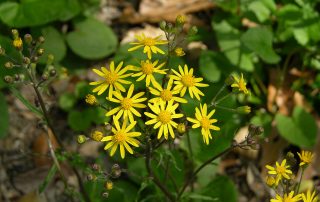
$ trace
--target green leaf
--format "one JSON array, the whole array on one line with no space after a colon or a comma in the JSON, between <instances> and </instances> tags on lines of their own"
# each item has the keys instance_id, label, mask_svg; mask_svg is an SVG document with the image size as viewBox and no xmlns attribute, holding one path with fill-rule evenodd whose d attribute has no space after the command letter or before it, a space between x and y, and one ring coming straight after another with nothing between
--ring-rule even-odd
<instances>
[{"instance_id":1,"label":"green leaf","mask_svg":"<svg viewBox=\"0 0 320 202\"><path fill-rule=\"evenodd\" d=\"M48 55L50 54L54 55L54 60L57 62L59 62L65 57L66 53L66 46L64 40L62 36L54 27L50 26L49 26L41 29L41 32L44 37L45 37L45 41L43 45L42 44L42 48L44 48L45 52L39 61L42 63L46 63Z\"/></svg>"},{"instance_id":2,"label":"green leaf","mask_svg":"<svg viewBox=\"0 0 320 202\"><path fill-rule=\"evenodd\" d=\"M84 99L86 95L91 93L91 89L92 89L88 83L84 81L80 81L82 82L78 82L75 87L75 96L79 99Z\"/></svg>"},{"instance_id":3,"label":"green leaf","mask_svg":"<svg viewBox=\"0 0 320 202\"><path fill-rule=\"evenodd\" d=\"M251 28L246 32L242 35L241 40L246 47L253 51L261 57L265 62L269 63L274 64L280 61L280 57L275 53L272 47L272 34L268 29L261 27L257 27L255 28Z\"/></svg>"},{"instance_id":4,"label":"green leaf","mask_svg":"<svg viewBox=\"0 0 320 202\"><path fill-rule=\"evenodd\" d=\"M304 108L299 107L295 107L294 110L292 117L293 118L289 117L279 114L277 114L275 118L277 125L276 125L278 130L279 130L280 135L286 139L289 142L295 145L302 147L311 148L315 145L316 141L317 131L317 127L314 118L303 109Z\"/></svg>"},{"instance_id":5,"label":"green leaf","mask_svg":"<svg viewBox=\"0 0 320 202\"><path fill-rule=\"evenodd\" d=\"M269 17L271 12L270 11L265 5L263 2L259 1L252 1L254 2L250 3L248 9L254 13L259 21L260 22L265 22Z\"/></svg>"},{"instance_id":6,"label":"green leaf","mask_svg":"<svg viewBox=\"0 0 320 202\"><path fill-rule=\"evenodd\" d=\"M57 173L57 168L55 164L50 168L50 169L46 177L43 182L39 187L39 193L42 193L48 185L52 180L55 175L56 171Z\"/></svg>"},{"instance_id":7,"label":"green leaf","mask_svg":"<svg viewBox=\"0 0 320 202\"><path fill-rule=\"evenodd\" d=\"M304 45L306 45L309 41L309 36L307 30L308 29L306 29L302 27L303 28L295 28L293 31L294 36L296 40L297 40L299 44Z\"/></svg>"},{"instance_id":8,"label":"green leaf","mask_svg":"<svg viewBox=\"0 0 320 202\"><path fill-rule=\"evenodd\" d=\"M86 110L82 111L72 110L68 115L68 123L71 128L72 129L76 131L84 131L90 127L91 123L91 117L85 116L86 114Z\"/></svg>"},{"instance_id":9,"label":"green leaf","mask_svg":"<svg viewBox=\"0 0 320 202\"><path fill-rule=\"evenodd\" d=\"M72 108L76 102L77 101L75 96L71 93L66 93L62 94L59 98L59 105L63 110L67 111L71 109L72 109Z\"/></svg>"},{"instance_id":10,"label":"green leaf","mask_svg":"<svg viewBox=\"0 0 320 202\"><path fill-rule=\"evenodd\" d=\"M21 1L21 3L9 2L5 2L0 5L0 19L6 24L12 27L17 27L17 28L43 25L50 22L61 19L68 19L73 16L74 16L80 12L80 6L77 0L53 0L55 1L47 0L33 0L31 1Z\"/></svg>"},{"instance_id":11,"label":"green leaf","mask_svg":"<svg viewBox=\"0 0 320 202\"><path fill-rule=\"evenodd\" d=\"M75 30L71 32L67 35L67 42L73 52L78 55L84 58L89 59L100 59L109 55L113 53L116 49L118 43L117 38L112 29L103 23L94 19L88 18L84 20L75 23Z\"/></svg>"},{"instance_id":12,"label":"green leaf","mask_svg":"<svg viewBox=\"0 0 320 202\"><path fill-rule=\"evenodd\" d=\"M9 127L9 117L8 106L5 99L5 97L0 91L0 112L1 116L0 117L0 139L5 137L7 135Z\"/></svg>"},{"instance_id":13,"label":"green leaf","mask_svg":"<svg viewBox=\"0 0 320 202\"><path fill-rule=\"evenodd\" d=\"M224 21L218 23L214 22L212 24L214 30L215 30L218 41L219 46L221 50L226 57L233 66L238 67L246 71L253 71L254 69L254 65L251 58L250 51L246 47L241 44L240 37L240 32L229 24L228 22L224 20ZM225 68L229 68L227 67L222 67Z\"/></svg>"},{"instance_id":14,"label":"green leaf","mask_svg":"<svg viewBox=\"0 0 320 202\"><path fill-rule=\"evenodd\" d=\"M219 58L222 58L218 56L218 54L212 51L203 51L200 56L199 64L199 68L201 73L203 77L212 82L216 82L220 80L221 74L219 67L224 67L225 65L219 64Z\"/></svg>"},{"instance_id":15,"label":"green leaf","mask_svg":"<svg viewBox=\"0 0 320 202\"><path fill-rule=\"evenodd\" d=\"M217 202L237 202L237 191L235 186L233 182L226 176L218 176L214 179L213 179L211 183L209 183L207 187L201 189L200 193L201 195L213 198Z\"/></svg>"},{"instance_id":16,"label":"green leaf","mask_svg":"<svg viewBox=\"0 0 320 202\"><path fill-rule=\"evenodd\" d=\"M28 100L25 99L17 89L13 87L9 87L9 88L13 95L19 99L28 109L37 115L37 116L42 117L42 112L28 101Z\"/></svg>"},{"instance_id":17,"label":"green leaf","mask_svg":"<svg viewBox=\"0 0 320 202\"><path fill-rule=\"evenodd\" d=\"M302 18L302 14L301 9L297 6L293 4L287 4L285 5L279 9L277 13L277 17L278 17L280 21L285 21L291 23L289 22L294 22L301 19Z\"/></svg>"}]
</instances>

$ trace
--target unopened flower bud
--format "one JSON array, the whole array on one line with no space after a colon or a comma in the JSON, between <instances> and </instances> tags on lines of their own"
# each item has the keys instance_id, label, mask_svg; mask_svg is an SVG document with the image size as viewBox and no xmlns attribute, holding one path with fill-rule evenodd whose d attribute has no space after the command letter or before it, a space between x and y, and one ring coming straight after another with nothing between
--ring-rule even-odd
<instances>
[{"instance_id":1,"label":"unopened flower bud","mask_svg":"<svg viewBox=\"0 0 320 202\"><path fill-rule=\"evenodd\" d=\"M121 173L121 169L119 165L118 164L114 164L111 169L111 175L113 178L117 178L120 177Z\"/></svg>"},{"instance_id":2,"label":"unopened flower bud","mask_svg":"<svg viewBox=\"0 0 320 202\"><path fill-rule=\"evenodd\" d=\"M87 139L85 135L78 135L77 140L77 142L80 144L84 144L82 143L86 142Z\"/></svg>"},{"instance_id":3,"label":"unopened flower bud","mask_svg":"<svg viewBox=\"0 0 320 202\"><path fill-rule=\"evenodd\" d=\"M50 76L52 77L56 75L56 70L55 69L51 69L49 72Z\"/></svg>"},{"instance_id":4,"label":"unopened flower bud","mask_svg":"<svg viewBox=\"0 0 320 202\"><path fill-rule=\"evenodd\" d=\"M174 49L174 52L176 56L181 57L185 55L185 54L184 50L180 47L178 47Z\"/></svg>"},{"instance_id":5,"label":"unopened flower bud","mask_svg":"<svg viewBox=\"0 0 320 202\"><path fill-rule=\"evenodd\" d=\"M274 186L276 182L275 178L271 176L267 176L266 179L266 183L269 187L273 187Z\"/></svg>"},{"instance_id":6,"label":"unopened flower bud","mask_svg":"<svg viewBox=\"0 0 320 202\"><path fill-rule=\"evenodd\" d=\"M9 83L13 83L14 80L12 76L6 75L4 78L4 80L5 82L11 84Z\"/></svg>"},{"instance_id":7,"label":"unopened flower bud","mask_svg":"<svg viewBox=\"0 0 320 202\"><path fill-rule=\"evenodd\" d=\"M177 129L178 133L183 134L186 132L186 127L184 123L179 123L177 127Z\"/></svg>"},{"instance_id":8,"label":"unopened flower bud","mask_svg":"<svg viewBox=\"0 0 320 202\"><path fill-rule=\"evenodd\" d=\"M164 21L161 21L159 24L160 29L164 31L166 30L166 25L168 24Z\"/></svg>"},{"instance_id":9,"label":"unopened flower bud","mask_svg":"<svg viewBox=\"0 0 320 202\"><path fill-rule=\"evenodd\" d=\"M113 182L110 180L108 180L105 184L105 188L108 190L112 190L113 188Z\"/></svg>"},{"instance_id":10,"label":"unopened flower bud","mask_svg":"<svg viewBox=\"0 0 320 202\"><path fill-rule=\"evenodd\" d=\"M10 69L12 69L14 65L13 64L12 62L7 62L4 64L5 68Z\"/></svg>"},{"instance_id":11,"label":"unopened flower bud","mask_svg":"<svg viewBox=\"0 0 320 202\"><path fill-rule=\"evenodd\" d=\"M44 50L45 49L42 48L38 49L37 54L38 56L42 56L44 54Z\"/></svg>"},{"instance_id":12,"label":"unopened flower bud","mask_svg":"<svg viewBox=\"0 0 320 202\"><path fill-rule=\"evenodd\" d=\"M192 26L189 30L188 34L192 36L193 35L197 34L198 32L198 28L196 26Z\"/></svg>"},{"instance_id":13,"label":"unopened flower bud","mask_svg":"<svg viewBox=\"0 0 320 202\"><path fill-rule=\"evenodd\" d=\"M104 198L108 198L109 197L109 193L107 192L103 192L102 195Z\"/></svg>"},{"instance_id":14,"label":"unopened flower bud","mask_svg":"<svg viewBox=\"0 0 320 202\"><path fill-rule=\"evenodd\" d=\"M39 58L36 56L32 58L32 62L37 62Z\"/></svg>"},{"instance_id":15,"label":"unopened flower bud","mask_svg":"<svg viewBox=\"0 0 320 202\"><path fill-rule=\"evenodd\" d=\"M94 181L98 178L96 177L98 176L90 174L87 176L87 180L90 181Z\"/></svg>"},{"instance_id":16,"label":"unopened flower bud","mask_svg":"<svg viewBox=\"0 0 320 202\"><path fill-rule=\"evenodd\" d=\"M95 141L100 142L104 136L102 132L98 131L94 131L91 135L91 138Z\"/></svg>"},{"instance_id":17,"label":"unopened flower bud","mask_svg":"<svg viewBox=\"0 0 320 202\"><path fill-rule=\"evenodd\" d=\"M179 25L183 25L186 21L186 16L184 15L178 15L176 19L176 23Z\"/></svg>"},{"instance_id":18,"label":"unopened flower bud","mask_svg":"<svg viewBox=\"0 0 320 202\"><path fill-rule=\"evenodd\" d=\"M98 102L95 96L91 94L87 94L85 100L87 104L92 105L97 105L98 103Z\"/></svg>"},{"instance_id":19,"label":"unopened flower bud","mask_svg":"<svg viewBox=\"0 0 320 202\"><path fill-rule=\"evenodd\" d=\"M45 42L45 38L42 36L41 35L38 39L39 43L44 43Z\"/></svg>"},{"instance_id":20,"label":"unopened flower bud","mask_svg":"<svg viewBox=\"0 0 320 202\"><path fill-rule=\"evenodd\" d=\"M30 58L26 57L23 58L23 63L26 64L30 64L31 60L30 62Z\"/></svg>"},{"instance_id":21,"label":"unopened flower bud","mask_svg":"<svg viewBox=\"0 0 320 202\"><path fill-rule=\"evenodd\" d=\"M100 165L95 163L96 164L92 164L92 169L96 171L99 171L100 169Z\"/></svg>"},{"instance_id":22,"label":"unopened flower bud","mask_svg":"<svg viewBox=\"0 0 320 202\"><path fill-rule=\"evenodd\" d=\"M48 80L49 76L49 73L48 72L44 72L41 77L41 79L45 81Z\"/></svg>"},{"instance_id":23,"label":"unopened flower bud","mask_svg":"<svg viewBox=\"0 0 320 202\"><path fill-rule=\"evenodd\" d=\"M54 55L50 54L49 53L47 60L47 64L50 65L53 63L54 59Z\"/></svg>"},{"instance_id":24,"label":"unopened flower bud","mask_svg":"<svg viewBox=\"0 0 320 202\"><path fill-rule=\"evenodd\" d=\"M20 76L18 74L14 74L14 80L16 81L20 81Z\"/></svg>"},{"instance_id":25,"label":"unopened flower bud","mask_svg":"<svg viewBox=\"0 0 320 202\"><path fill-rule=\"evenodd\" d=\"M3 55L5 55L5 49L0 46L0 56Z\"/></svg>"},{"instance_id":26,"label":"unopened flower bud","mask_svg":"<svg viewBox=\"0 0 320 202\"><path fill-rule=\"evenodd\" d=\"M238 113L243 114L249 114L251 111L251 107L249 106L240 106L242 107L238 107L236 110Z\"/></svg>"},{"instance_id":27,"label":"unopened flower bud","mask_svg":"<svg viewBox=\"0 0 320 202\"><path fill-rule=\"evenodd\" d=\"M19 37L19 33L17 29L12 29L12 34L14 39L17 39Z\"/></svg>"},{"instance_id":28,"label":"unopened flower bud","mask_svg":"<svg viewBox=\"0 0 320 202\"><path fill-rule=\"evenodd\" d=\"M296 168L298 164L296 159L293 153L291 152L287 152L285 159L287 160L287 163L290 167L293 172L297 169L294 168Z\"/></svg>"},{"instance_id":29,"label":"unopened flower bud","mask_svg":"<svg viewBox=\"0 0 320 202\"><path fill-rule=\"evenodd\" d=\"M26 43L26 44L30 45L32 41L32 36L29 34L25 34L24 36L24 40Z\"/></svg>"},{"instance_id":30,"label":"unopened flower bud","mask_svg":"<svg viewBox=\"0 0 320 202\"><path fill-rule=\"evenodd\" d=\"M23 47L23 43L21 38L19 37L13 40L13 46L19 51L21 51Z\"/></svg>"}]
</instances>

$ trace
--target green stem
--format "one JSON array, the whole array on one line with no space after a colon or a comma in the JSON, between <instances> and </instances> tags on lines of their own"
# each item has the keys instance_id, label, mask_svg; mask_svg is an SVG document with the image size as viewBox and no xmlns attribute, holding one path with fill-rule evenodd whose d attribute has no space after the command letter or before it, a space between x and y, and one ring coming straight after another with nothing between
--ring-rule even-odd
<instances>
[{"instance_id":1,"label":"green stem","mask_svg":"<svg viewBox=\"0 0 320 202\"><path fill-rule=\"evenodd\" d=\"M305 169L303 167L302 170L299 181L297 188L296 193L299 193L299 191L302 179L304 172Z\"/></svg>"},{"instance_id":2,"label":"green stem","mask_svg":"<svg viewBox=\"0 0 320 202\"><path fill-rule=\"evenodd\" d=\"M223 91L226 87L227 86L224 82L224 84L217 93L214 97L211 102L211 106L215 105L215 102L217 98Z\"/></svg>"},{"instance_id":3,"label":"green stem","mask_svg":"<svg viewBox=\"0 0 320 202\"><path fill-rule=\"evenodd\" d=\"M211 103L210 107L211 106L217 107L215 106L220 103L222 101L229 97L229 96L233 94L233 92L229 92L229 93L221 98L215 102L211 102Z\"/></svg>"}]
</instances>

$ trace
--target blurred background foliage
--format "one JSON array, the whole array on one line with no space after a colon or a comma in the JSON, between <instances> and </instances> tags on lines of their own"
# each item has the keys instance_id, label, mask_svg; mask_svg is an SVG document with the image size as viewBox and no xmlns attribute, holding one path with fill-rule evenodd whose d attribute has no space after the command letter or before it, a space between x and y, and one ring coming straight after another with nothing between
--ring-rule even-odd
<instances>
[{"instance_id":1,"label":"blurred background foliage","mask_svg":"<svg viewBox=\"0 0 320 202\"><path fill-rule=\"evenodd\" d=\"M197 69L197 74L205 78L211 87L204 90L206 96L201 102L210 102L218 89L223 85L225 78L233 72L243 72L252 92L250 97L239 96L230 98L224 103L226 107L234 107L240 104L252 106L252 113L248 116L235 114L222 110L217 110L216 116L222 129L209 146L204 145L197 130L190 132L194 157L198 164L227 148L232 141L236 132L241 126L251 123L264 127L263 139L279 135L292 145L302 148L312 149L316 144L318 129L315 119L319 116L320 102L319 88L320 84L320 54L319 50L320 32L320 19L319 15L320 1L288 0L217 0L212 2L213 8L203 13L194 14L204 21L204 26L198 26L198 34L187 39L191 42L201 42L207 47L197 55L187 52L191 57L173 58L169 65L176 69L179 64L189 64ZM76 132L88 132L93 127L109 121L100 108L87 107L83 101L85 96L92 89L88 84L88 77L84 76L92 66L104 65L111 57L117 62L124 60L126 64L134 64L145 56L138 52L127 52L128 44L119 44L126 30L138 25L117 21L106 23L97 19L96 14L100 8L101 0L35 0L5 1L1 0L0 5L0 45L11 55L18 54L11 47L10 32L11 28L18 28L21 34L30 33L35 36L43 35L46 40L43 46L45 54L40 61L45 64L48 53L55 55L55 65L62 76L65 72L74 86L71 91L58 93L58 109L64 114L69 128ZM110 201L152 201L161 198L161 194L150 181L138 176L146 176L146 171L141 159L129 158L124 161L116 156L109 161L116 162L120 161L127 169L139 177L126 176L117 181L115 187L109 194ZM237 202L237 192L234 182L225 176L215 175L217 167L212 164L198 175L199 189L187 196L197 201L209 201L218 198L222 201ZM182 184L185 173L180 171L186 166L183 155L190 155L187 146L186 138L182 137L180 143L181 152L159 151L158 161L171 157L173 166L169 168L172 174L176 178L179 188ZM0 79L0 115L0 138L5 138L9 129L9 113L5 95L8 91L8 85ZM98 182L86 184L93 201L103 201L99 194L104 185ZM194 108L200 103L188 97L188 104L181 106L188 116L194 114ZM6 59L0 57L0 76L12 75L17 72L3 68ZM153 165L159 176L163 175L160 163ZM103 151L97 161L101 161L106 155ZM135 6L140 1L125 1ZM175 189L173 183L169 189Z\"/></svg>"}]
</instances>

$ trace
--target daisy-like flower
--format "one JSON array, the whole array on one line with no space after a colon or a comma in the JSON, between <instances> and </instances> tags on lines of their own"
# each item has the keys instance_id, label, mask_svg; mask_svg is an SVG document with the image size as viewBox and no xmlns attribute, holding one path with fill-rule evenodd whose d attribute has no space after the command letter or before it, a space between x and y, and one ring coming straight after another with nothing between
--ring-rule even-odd
<instances>
[{"instance_id":1,"label":"daisy-like flower","mask_svg":"<svg viewBox=\"0 0 320 202\"><path fill-rule=\"evenodd\" d=\"M269 166L271 165L266 165L266 167L269 171L267 172L271 175L276 175L276 181L275 185L278 185L279 182L283 177L287 179L290 179L289 174L292 174L292 171L289 169L287 169L291 166L287 165L286 164L286 159L284 159L280 165L277 161L275 167Z\"/></svg>"},{"instance_id":2,"label":"daisy-like flower","mask_svg":"<svg viewBox=\"0 0 320 202\"><path fill-rule=\"evenodd\" d=\"M178 90L172 90L173 83L173 79L169 79L169 81L167 86L165 89L163 88L159 85L154 88L150 87L149 88L151 94L158 96L158 97L150 99L149 102L153 103L160 102L167 102L172 100L178 102L183 103L187 103L187 100L183 98L175 96L177 93L178 95L180 91Z\"/></svg>"},{"instance_id":3,"label":"daisy-like flower","mask_svg":"<svg viewBox=\"0 0 320 202\"><path fill-rule=\"evenodd\" d=\"M319 202L319 199L315 191L314 190L311 195L311 191L309 189L307 192L307 194L304 194L303 192L302 197L303 202Z\"/></svg>"},{"instance_id":4,"label":"daisy-like flower","mask_svg":"<svg viewBox=\"0 0 320 202\"><path fill-rule=\"evenodd\" d=\"M145 61L141 61L140 67L134 66L131 67L131 70L135 71L139 71L139 73L136 73L131 76L134 77L140 77L136 80L139 81L140 81L144 79L145 77L146 81L146 86L148 87L150 84L151 81L152 85L156 87L161 85L156 81L156 80L153 74L155 73L162 74L166 74L167 69L161 69L165 64L166 63L162 63L158 66L157 67L158 61L158 60L152 63L151 61L147 60Z\"/></svg>"},{"instance_id":5,"label":"daisy-like flower","mask_svg":"<svg viewBox=\"0 0 320 202\"><path fill-rule=\"evenodd\" d=\"M309 165L312 161L314 154L312 152L308 151L302 151L301 153L297 153L300 159L300 163L299 166Z\"/></svg>"},{"instance_id":6,"label":"daisy-like flower","mask_svg":"<svg viewBox=\"0 0 320 202\"><path fill-rule=\"evenodd\" d=\"M139 132L130 132L131 128L132 130L136 124L136 122L132 122L127 127L127 118L125 118L123 123L121 127L120 126L119 120L120 116L114 116L113 121L115 127L112 127L112 131L113 135L109 136L103 137L101 141L111 141L104 146L104 150L108 150L111 147L110 156L114 155L119 145L120 151L120 153L122 160L125 156L125 150L126 150L131 154L133 154L133 151L130 145L134 146L135 147L139 147L140 142L134 138L139 136L142 134Z\"/></svg>"},{"instance_id":7,"label":"daisy-like flower","mask_svg":"<svg viewBox=\"0 0 320 202\"><path fill-rule=\"evenodd\" d=\"M150 125L154 124L154 129L160 128L159 129L157 138L160 139L164 133L164 137L167 141L168 137L169 132L172 138L176 138L172 127L177 128L177 123L172 120L174 119L183 117L183 114L176 114L175 111L178 107L178 103L174 104L173 103L173 99L166 104L163 102L158 103L154 104L149 103L148 105L150 109L151 109L153 113L145 112L144 114L152 119L150 120L145 123L146 125Z\"/></svg>"},{"instance_id":8,"label":"daisy-like flower","mask_svg":"<svg viewBox=\"0 0 320 202\"><path fill-rule=\"evenodd\" d=\"M130 51L128 52L136 50L144 46L143 53L146 53L148 57L148 59L151 59L152 57L152 53L158 54L156 53L165 54L164 51L157 47L157 45L161 45L166 44L169 42L165 40L160 40L161 36L155 37L156 38L147 37L143 34L139 36L137 34L136 39L139 41L137 42L132 42L129 44L135 45L135 46L127 50Z\"/></svg>"},{"instance_id":9,"label":"daisy-like flower","mask_svg":"<svg viewBox=\"0 0 320 202\"><path fill-rule=\"evenodd\" d=\"M104 68L106 67L101 67L101 71L97 69L93 69L94 72L103 78L103 79L98 81L90 82L89 85L99 85L95 88L94 88L92 92L98 92L98 95L100 95L104 92L109 88L109 92L108 97L111 98L114 90L118 91L125 92L125 89L122 84L128 84L132 83L123 79L132 75L130 74L132 73L126 74L125 73L130 69L127 67L122 68L123 64L123 62L119 63L117 67L115 69L115 65L113 60L110 64L110 69Z\"/></svg>"},{"instance_id":10,"label":"daisy-like flower","mask_svg":"<svg viewBox=\"0 0 320 202\"><path fill-rule=\"evenodd\" d=\"M132 83L127 93L127 97L123 97L120 92L113 92L114 98L112 97L108 99L112 102L118 103L121 105L106 113L106 116L110 116L115 114L116 113L117 113L116 117L120 116L119 117L123 115L124 118L129 117L130 122L133 123L134 121L134 117L133 115L140 117L141 117L141 114L134 108L144 108L147 106L143 104L140 103L146 100L148 99L143 97L142 96L146 93L142 92L138 93L133 96L134 86Z\"/></svg>"},{"instance_id":11,"label":"daisy-like flower","mask_svg":"<svg viewBox=\"0 0 320 202\"><path fill-rule=\"evenodd\" d=\"M209 142L209 138L212 139L212 136L210 130L214 130L218 131L221 129L218 127L212 124L217 122L217 119L210 119L215 112L215 110L212 110L208 115L207 112L207 104L202 105L201 103L200 105L200 111L198 107L196 107L195 112L196 110L195 115L196 119L188 117L187 118L188 121L193 123L192 128L197 128L201 127L201 131L203 138L203 140L208 146Z\"/></svg>"},{"instance_id":12,"label":"daisy-like flower","mask_svg":"<svg viewBox=\"0 0 320 202\"><path fill-rule=\"evenodd\" d=\"M291 191L288 195L286 192L282 198L281 196L277 194L276 197L276 199L271 199L270 202L297 202L301 200L301 194L295 195L294 196L294 191Z\"/></svg>"},{"instance_id":13,"label":"daisy-like flower","mask_svg":"<svg viewBox=\"0 0 320 202\"><path fill-rule=\"evenodd\" d=\"M234 81L231 85L232 88L237 88L239 92L240 91L241 93L241 91L245 94L249 94L249 92L246 86L246 80L245 82L242 72L241 74L241 78L237 75L233 75Z\"/></svg>"},{"instance_id":14,"label":"daisy-like flower","mask_svg":"<svg viewBox=\"0 0 320 202\"><path fill-rule=\"evenodd\" d=\"M171 75L170 77L175 80L174 83L176 85L173 90L179 90L180 92L180 97L184 96L186 92L187 88L192 99L194 96L199 100L200 100L200 96L198 95L204 96L204 94L196 87L206 87L210 85L206 84L200 83L203 79L204 78L195 78L193 74L193 68L190 68L190 72L188 69L187 65L184 65L184 70L179 64L179 74L177 71L173 70L172 70L175 75Z\"/></svg>"}]
</instances>

